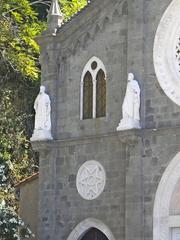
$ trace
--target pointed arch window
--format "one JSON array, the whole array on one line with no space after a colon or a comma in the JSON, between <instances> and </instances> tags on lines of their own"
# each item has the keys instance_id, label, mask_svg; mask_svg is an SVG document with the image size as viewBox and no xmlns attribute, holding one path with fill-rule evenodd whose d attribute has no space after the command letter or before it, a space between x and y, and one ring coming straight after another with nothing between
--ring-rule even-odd
<instances>
[{"instance_id":1,"label":"pointed arch window","mask_svg":"<svg viewBox=\"0 0 180 240\"><path fill-rule=\"evenodd\" d=\"M93 116L93 86L92 77L89 71L85 74L83 88L84 103L83 106L83 119L91 119Z\"/></svg>"},{"instance_id":2,"label":"pointed arch window","mask_svg":"<svg viewBox=\"0 0 180 240\"><path fill-rule=\"evenodd\" d=\"M104 117L106 114L106 83L105 74L103 70L101 69L100 69L97 75L96 84L96 115L97 119L99 117Z\"/></svg>"},{"instance_id":3,"label":"pointed arch window","mask_svg":"<svg viewBox=\"0 0 180 240\"><path fill-rule=\"evenodd\" d=\"M81 92L80 113L80 119L88 119L104 117L106 116L106 72L105 67L101 60L96 57L92 57L88 62L84 68L81 79Z\"/></svg>"}]
</instances>

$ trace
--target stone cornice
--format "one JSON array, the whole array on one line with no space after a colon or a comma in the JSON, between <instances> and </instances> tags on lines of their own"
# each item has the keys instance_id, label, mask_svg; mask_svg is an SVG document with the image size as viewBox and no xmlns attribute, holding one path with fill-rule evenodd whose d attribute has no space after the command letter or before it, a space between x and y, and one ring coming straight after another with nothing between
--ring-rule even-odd
<instances>
[{"instance_id":1,"label":"stone cornice","mask_svg":"<svg viewBox=\"0 0 180 240\"><path fill-rule=\"evenodd\" d=\"M36 151L40 151L44 149L48 149L60 147L64 147L76 145L89 144L96 142L102 142L105 138L109 138L116 137L119 142L123 144L134 145L139 141L137 140L144 137L155 136L171 135L177 136L175 135L180 135L180 127L176 127L172 128L152 129L131 130L107 133L99 135L95 135L82 137L69 138L49 141L45 141L33 142L32 145L34 150Z\"/></svg>"}]
</instances>

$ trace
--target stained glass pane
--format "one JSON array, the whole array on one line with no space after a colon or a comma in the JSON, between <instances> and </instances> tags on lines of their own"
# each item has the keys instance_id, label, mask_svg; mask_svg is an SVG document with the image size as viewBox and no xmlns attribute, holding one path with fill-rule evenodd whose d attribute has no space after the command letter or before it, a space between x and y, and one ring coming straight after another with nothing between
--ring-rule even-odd
<instances>
[{"instance_id":1,"label":"stained glass pane","mask_svg":"<svg viewBox=\"0 0 180 240\"><path fill-rule=\"evenodd\" d=\"M102 117L106 116L106 84L105 75L103 71L103 70L100 69L97 75L97 79L96 92L96 115L97 119L98 117Z\"/></svg>"},{"instance_id":2,"label":"stained glass pane","mask_svg":"<svg viewBox=\"0 0 180 240\"><path fill-rule=\"evenodd\" d=\"M90 73L88 72L87 72L84 78L83 93L83 119L91 119L93 116L93 88L92 77Z\"/></svg>"}]
</instances>

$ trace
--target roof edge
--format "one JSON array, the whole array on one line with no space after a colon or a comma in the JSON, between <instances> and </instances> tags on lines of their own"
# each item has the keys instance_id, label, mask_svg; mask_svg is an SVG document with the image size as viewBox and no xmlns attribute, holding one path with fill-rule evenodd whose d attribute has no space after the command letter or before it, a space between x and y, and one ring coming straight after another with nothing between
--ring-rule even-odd
<instances>
[{"instance_id":1,"label":"roof edge","mask_svg":"<svg viewBox=\"0 0 180 240\"><path fill-rule=\"evenodd\" d=\"M38 172L36 173L35 173L28 177L16 183L14 187L16 188L20 188L22 185L26 185L25 184L33 181L39 177L39 172Z\"/></svg>"}]
</instances>

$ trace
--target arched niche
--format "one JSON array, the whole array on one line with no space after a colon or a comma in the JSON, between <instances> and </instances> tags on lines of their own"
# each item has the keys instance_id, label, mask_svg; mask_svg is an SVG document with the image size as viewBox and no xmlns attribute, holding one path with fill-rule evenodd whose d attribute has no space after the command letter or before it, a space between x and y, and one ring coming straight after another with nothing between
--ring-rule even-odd
<instances>
[{"instance_id":1,"label":"arched niche","mask_svg":"<svg viewBox=\"0 0 180 240\"><path fill-rule=\"evenodd\" d=\"M95 228L102 232L107 238L109 240L115 240L115 239L111 231L104 223L97 219L92 218L88 218L77 225L71 233L67 239L68 240L81 240L81 239L87 231L91 229L91 228Z\"/></svg>"},{"instance_id":2,"label":"arched niche","mask_svg":"<svg viewBox=\"0 0 180 240\"><path fill-rule=\"evenodd\" d=\"M175 191L179 191L180 187L179 185L180 181L180 151L172 160L166 169L159 183L156 194L155 198L153 214L153 240L168 240L172 239L171 236L173 228L180 228L180 215L173 215L172 212L173 211L177 210L179 206L173 206L175 200L176 202L177 198L177 192ZM177 211L176 214L178 214Z\"/></svg>"}]
</instances>

